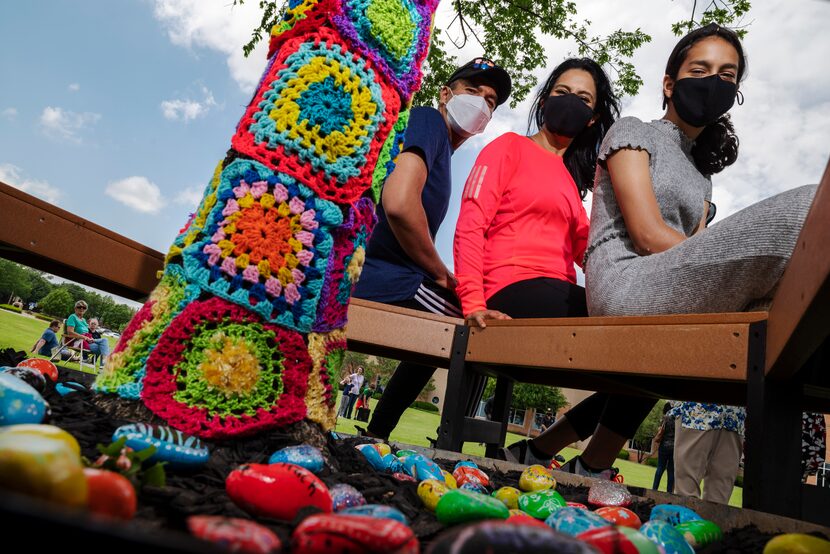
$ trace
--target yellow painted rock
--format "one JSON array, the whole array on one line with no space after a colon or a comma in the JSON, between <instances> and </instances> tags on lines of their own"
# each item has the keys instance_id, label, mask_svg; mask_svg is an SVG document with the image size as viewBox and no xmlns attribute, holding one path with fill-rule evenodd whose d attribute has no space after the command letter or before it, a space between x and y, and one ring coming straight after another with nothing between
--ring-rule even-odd
<instances>
[{"instance_id":1,"label":"yellow painted rock","mask_svg":"<svg viewBox=\"0 0 830 554\"><path fill-rule=\"evenodd\" d=\"M377 443L373 445L380 455L382 457L386 455L391 453L391 448L388 444L384 443Z\"/></svg>"},{"instance_id":2,"label":"yellow painted rock","mask_svg":"<svg viewBox=\"0 0 830 554\"><path fill-rule=\"evenodd\" d=\"M762 554L830 554L830 541L824 540L810 535L802 534L785 534L772 538L766 545Z\"/></svg>"},{"instance_id":3,"label":"yellow painted rock","mask_svg":"<svg viewBox=\"0 0 830 554\"><path fill-rule=\"evenodd\" d=\"M531 465L522 472L519 482L519 487L522 491L531 492L556 488L556 481L548 469L541 465Z\"/></svg>"},{"instance_id":4,"label":"yellow painted rock","mask_svg":"<svg viewBox=\"0 0 830 554\"><path fill-rule=\"evenodd\" d=\"M441 497L450 490L446 483L435 479L427 479L418 484L417 494L429 511L434 511Z\"/></svg>"},{"instance_id":5,"label":"yellow painted rock","mask_svg":"<svg viewBox=\"0 0 830 554\"><path fill-rule=\"evenodd\" d=\"M441 470L447 485L450 489L454 489L458 488L457 482L454 476L449 472L445 470Z\"/></svg>"},{"instance_id":6,"label":"yellow painted rock","mask_svg":"<svg viewBox=\"0 0 830 554\"><path fill-rule=\"evenodd\" d=\"M68 447L64 441L39 436L7 434L3 432L0 436L0 487L12 491L69 506L85 506L87 497L87 484L79 456Z\"/></svg>"},{"instance_id":7,"label":"yellow painted rock","mask_svg":"<svg viewBox=\"0 0 830 554\"><path fill-rule=\"evenodd\" d=\"M80 456L80 447L76 439L66 431L56 426L43 424L20 424L4 427L0 427L0 435L5 436L34 436L59 441L65 444L76 456Z\"/></svg>"},{"instance_id":8,"label":"yellow painted rock","mask_svg":"<svg viewBox=\"0 0 830 554\"><path fill-rule=\"evenodd\" d=\"M511 510L518 510L518 499L521 494L521 491L513 487L506 486L498 489L492 493L493 497L501 501Z\"/></svg>"}]
</instances>

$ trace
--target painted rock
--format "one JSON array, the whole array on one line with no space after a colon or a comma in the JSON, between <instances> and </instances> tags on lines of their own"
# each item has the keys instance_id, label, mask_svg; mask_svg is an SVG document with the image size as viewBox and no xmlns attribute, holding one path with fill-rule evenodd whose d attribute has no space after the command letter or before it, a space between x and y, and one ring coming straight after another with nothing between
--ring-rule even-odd
<instances>
[{"instance_id":1,"label":"painted rock","mask_svg":"<svg viewBox=\"0 0 830 554\"><path fill-rule=\"evenodd\" d=\"M496 554L592 554L596 552L590 545L567 536L557 533L549 528L527 525L514 525L507 522L495 521L488 521L472 525L455 528L447 531L437 537L427 554L478 554L484 552Z\"/></svg>"},{"instance_id":2,"label":"painted rock","mask_svg":"<svg viewBox=\"0 0 830 554\"><path fill-rule=\"evenodd\" d=\"M14 376L24 381L40 393L43 393L46 387L46 377L39 371L33 368L22 366L16 367L4 367L0 369L0 373Z\"/></svg>"},{"instance_id":3,"label":"painted rock","mask_svg":"<svg viewBox=\"0 0 830 554\"><path fill-rule=\"evenodd\" d=\"M492 496L505 504L510 509L517 509L519 496L521 495L521 491L513 487L506 486L498 489L492 493Z\"/></svg>"},{"instance_id":4,"label":"painted rock","mask_svg":"<svg viewBox=\"0 0 830 554\"><path fill-rule=\"evenodd\" d=\"M353 515L392 519L407 525L409 524L408 520L404 514L399 510L391 506L376 504L364 504L366 505L350 507L338 512L343 515Z\"/></svg>"},{"instance_id":5,"label":"painted rock","mask_svg":"<svg viewBox=\"0 0 830 554\"><path fill-rule=\"evenodd\" d=\"M489 494L489 490L481 484L474 482L467 482L463 484L457 489L465 490L482 494Z\"/></svg>"},{"instance_id":6,"label":"painted rock","mask_svg":"<svg viewBox=\"0 0 830 554\"><path fill-rule=\"evenodd\" d=\"M316 474L320 472L325 467L325 462L321 452L318 448L305 444L290 446L274 452L269 459L268 464L279 463L289 463L301 466Z\"/></svg>"},{"instance_id":7,"label":"painted rock","mask_svg":"<svg viewBox=\"0 0 830 554\"><path fill-rule=\"evenodd\" d=\"M85 468L83 472L86 479L87 489L87 508L94 514L125 520L132 520L137 508L137 499L135 489L128 479L122 475L111 471L89 468Z\"/></svg>"},{"instance_id":8,"label":"painted rock","mask_svg":"<svg viewBox=\"0 0 830 554\"><path fill-rule=\"evenodd\" d=\"M632 511L626 508L618 506L605 506L597 509L594 513L600 516L610 522L616 525L638 529L641 527L642 523L639 516Z\"/></svg>"},{"instance_id":9,"label":"painted rock","mask_svg":"<svg viewBox=\"0 0 830 554\"><path fill-rule=\"evenodd\" d=\"M55 364L48 360L40 358L30 358L22 361L18 364L18 367L28 367L36 370L42 373L44 376L49 378L52 382L56 382L58 378L58 371Z\"/></svg>"},{"instance_id":10,"label":"painted rock","mask_svg":"<svg viewBox=\"0 0 830 554\"><path fill-rule=\"evenodd\" d=\"M486 519L507 519L509 515L509 510L501 501L486 495L459 489L448 491L442 495L438 502L435 510L437 518L443 525L450 525L463 522L476 521Z\"/></svg>"},{"instance_id":11,"label":"painted rock","mask_svg":"<svg viewBox=\"0 0 830 554\"><path fill-rule=\"evenodd\" d=\"M711 521L705 520L696 520L678 524L675 528L692 547L696 549L705 547L715 542L719 541L724 537L721 529L718 525Z\"/></svg>"},{"instance_id":12,"label":"painted rock","mask_svg":"<svg viewBox=\"0 0 830 554\"><path fill-rule=\"evenodd\" d=\"M610 522L591 511L566 506L552 513L545 521L546 525L559 532L571 536L576 536L588 530L611 526Z\"/></svg>"},{"instance_id":13,"label":"painted rock","mask_svg":"<svg viewBox=\"0 0 830 554\"><path fill-rule=\"evenodd\" d=\"M276 554L280 552L282 546L279 537L271 530L251 520L218 516L199 515L187 517L187 525L191 534L202 540L213 543L231 552L238 552L248 554Z\"/></svg>"},{"instance_id":14,"label":"painted rock","mask_svg":"<svg viewBox=\"0 0 830 554\"><path fill-rule=\"evenodd\" d=\"M567 506L572 507L581 508L586 510L590 509L584 504L576 502L574 502L568 501L570 502L567 502Z\"/></svg>"},{"instance_id":15,"label":"painted rock","mask_svg":"<svg viewBox=\"0 0 830 554\"><path fill-rule=\"evenodd\" d=\"M441 468L432 460L420 454L415 454L405 458L402 462L407 472L417 480L422 481L426 479L431 479L444 480Z\"/></svg>"},{"instance_id":16,"label":"painted rock","mask_svg":"<svg viewBox=\"0 0 830 554\"><path fill-rule=\"evenodd\" d=\"M50 408L38 391L22 380L10 374L0 373L0 426L33 423L40 423L46 418Z\"/></svg>"},{"instance_id":17,"label":"painted rock","mask_svg":"<svg viewBox=\"0 0 830 554\"><path fill-rule=\"evenodd\" d=\"M398 450L396 454L397 458L404 458L418 453L413 450L404 449L402 450Z\"/></svg>"},{"instance_id":18,"label":"painted rock","mask_svg":"<svg viewBox=\"0 0 830 554\"><path fill-rule=\"evenodd\" d=\"M566 502L562 496L556 491L549 489L547 490L522 494L519 498L518 503L519 509L538 519L543 520L547 519L553 512L566 506Z\"/></svg>"},{"instance_id":19,"label":"painted rock","mask_svg":"<svg viewBox=\"0 0 830 554\"><path fill-rule=\"evenodd\" d=\"M589 504L600 506L627 506L631 504L633 499L632 495L624 485L615 482L602 480L595 483L589 488L588 497Z\"/></svg>"},{"instance_id":20,"label":"painted rock","mask_svg":"<svg viewBox=\"0 0 830 554\"><path fill-rule=\"evenodd\" d=\"M478 467L476 463L472 461L460 461L455 464L455 465L453 469L453 474L458 468L463 467L469 467L478 469Z\"/></svg>"},{"instance_id":21,"label":"painted rock","mask_svg":"<svg viewBox=\"0 0 830 554\"><path fill-rule=\"evenodd\" d=\"M785 534L775 537L768 542L763 550L763 554L826 554L830 553L830 541L824 540L810 535L802 534L793 533L789 534Z\"/></svg>"},{"instance_id":22,"label":"painted rock","mask_svg":"<svg viewBox=\"0 0 830 554\"><path fill-rule=\"evenodd\" d=\"M403 482L418 482L413 477L405 473L401 472L397 472L392 474L393 477L397 480Z\"/></svg>"},{"instance_id":23,"label":"painted rock","mask_svg":"<svg viewBox=\"0 0 830 554\"><path fill-rule=\"evenodd\" d=\"M33 436L61 442L72 452L77 456L80 456L80 446L76 439L69 433L60 427L44 424L20 424L0 428L0 436L7 437L15 436L22 437Z\"/></svg>"},{"instance_id":24,"label":"painted rock","mask_svg":"<svg viewBox=\"0 0 830 554\"><path fill-rule=\"evenodd\" d=\"M73 393L87 390L85 386L76 382L69 381L65 382L55 384L55 389L61 396L65 396Z\"/></svg>"},{"instance_id":25,"label":"painted rock","mask_svg":"<svg viewBox=\"0 0 830 554\"><path fill-rule=\"evenodd\" d=\"M401 473L405 471L404 465L402 463L394 454L388 453L382 457L383 471L391 473Z\"/></svg>"},{"instance_id":26,"label":"painted rock","mask_svg":"<svg viewBox=\"0 0 830 554\"><path fill-rule=\"evenodd\" d=\"M375 471L385 471L385 462L380 454L372 444L355 445L355 447L364 457Z\"/></svg>"},{"instance_id":27,"label":"painted rock","mask_svg":"<svg viewBox=\"0 0 830 554\"><path fill-rule=\"evenodd\" d=\"M116 429L111 440L116 441L123 436L127 439L125 445L136 451L141 451L153 445L157 451L148 460L153 461L166 461L173 469L186 469L197 468L205 464L209 458L209 451L198 438L187 435L170 427L136 423L122 426Z\"/></svg>"},{"instance_id":28,"label":"painted rock","mask_svg":"<svg viewBox=\"0 0 830 554\"><path fill-rule=\"evenodd\" d=\"M435 511L438 502L443 495L450 490L444 481L433 479L427 479L420 482L417 489L417 493L426 508L431 511Z\"/></svg>"},{"instance_id":29,"label":"painted rock","mask_svg":"<svg viewBox=\"0 0 830 554\"><path fill-rule=\"evenodd\" d=\"M362 494L351 485L341 483L333 486L329 490L332 501L333 511L338 512L344 509L359 506L365 505L366 501Z\"/></svg>"},{"instance_id":30,"label":"painted rock","mask_svg":"<svg viewBox=\"0 0 830 554\"><path fill-rule=\"evenodd\" d=\"M383 457L391 453L391 448L388 444L384 443L374 443L372 446L377 450L381 457Z\"/></svg>"},{"instance_id":31,"label":"painted rock","mask_svg":"<svg viewBox=\"0 0 830 554\"><path fill-rule=\"evenodd\" d=\"M674 526L683 523L702 519L697 513L687 507L669 504L660 504L653 507L649 519L654 520L665 521Z\"/></svg>"},{"instance_id":32,"label":"painted rock","mask_svg":"<svg viewBox=\"0 0 830 554\"><path fill-rule=\"evenodd\" d=\"M531 465L522 472L519 481L519 487L522 491L529 492L551 489L556 487L556 481L553 477L550 471L541 465Z\"/></svg>"},{"instance_id":33,"label":"painted rock","mask_svg":"<svg viewBox=\"0 0 830 554\"><path fill-rule=\"evenodd\" d=\"M87 486L80 457L62 441L40 436L9 433L0 433L0 488L69 506L85 506L87 497Z\"/></svg>"},{"instance_id":34,"label":"painted rock","mask_svg":"<svg viewBox=\"0 0 830 554\"><path fill-rule=\"evenodd\" d=\"M442 469L442 473L444 477L444 480L449 488L453 489L458 488L458 484L454 477L451 473L447 471Z\"/></svg>"},{"instance_id":35,"label":"painted rock","mask_svg":"<svg viewBox=\"0 0 830 554\"><path fill-rule=\"evenodd\" d=\"M333 552L356 554L392 553L397 554L417 554L419 550L419 543L413 532L407 525L391 519L379 519L370 517L338 514L317 514L304 519L296 528L292 536L292 552L299 554L329 554Z\"/></svg>"},{"instance_id":36,"label":"painted rock","mask_svg":"<svg viewBox=\"0 0 830 554\"><path fill-rule=\"evenodd\" d=\"M642 525L640 532L647 538L659 546L663 548L666 554L693 554L694 550L686 541L681 533L675 529L672 525L664 521L656 520L651 520Z\"/></svg>"},{"instance_id":37,"label":"painted rock","mask_svg":"<svg viewBox=\"0 0 830 554\"><path fill-rule=\"evenodd\" d=\"M226 480L226 489L231 499L240 507L252 514L287 521L292 521L300 509L309 506L314 506L325 512L331 512L333 508L332 498L325 484L317 477L305 468L291 464L278 463L269 465L251 464L241 466L231 472Z\"/></svg>"},{"instance_id":38,"label":"painted rock","mask_svg":"<svg viewBox=\"0 0 830 554\"><path fill-rule=\"evenodd\" d=\"M515 525L523 525L532 526L550 529L545 523L519 510L510 510L510 515L505 522Z\"/></svg>"},{"instance_id":39,"label":"painted rock","mask_svg":"<svg viewBox=\"0 0 830 554\"><path fill-rule=\"evenodd\" d=\"M454 477L459 488L468 483L473 483L484 487L488 487L490 482L489 478L486 473L476 467L466 465L462 466L457 466L454 470L452 475Z\"/></svg>"},{"instance_id":40,"label":"painted rock","mask_svg":"<svg viewBox=\"0 0 830 554\"><path fill-rule=\"evenodd\" d=\"M607 526L586 531L578 535L577 538L590 544L604 554L665 554L659 546L652 542L636 530L626 527Z\"/></svg>"}]
</instances>

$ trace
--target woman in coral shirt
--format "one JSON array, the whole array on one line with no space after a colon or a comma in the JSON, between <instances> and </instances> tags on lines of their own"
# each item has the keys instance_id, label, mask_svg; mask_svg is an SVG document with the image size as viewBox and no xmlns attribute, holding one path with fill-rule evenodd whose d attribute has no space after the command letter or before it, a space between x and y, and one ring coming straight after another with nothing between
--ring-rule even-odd
<instances>
[{"instance_id":1,"label":"woman in coral shirt","mask_svg":"<svg viewBox=\"0 0 830 554\"><path fill-rule=\"evenodd\" d=\"M608 77L595 61L584 59L568 59L555 68L539 92L529 119L539 130L530 137L507 132L483 148L465 184L454 243L454 255L458 294L465 317L474 324L485 328L487 319L587 316L584 288L577 285L574 263L581 266L587 242L589 223L582 200L592 187L599 145L620 111ZM613 474L605 472L627 436L631 436L654 402L627 398L625 414L616 413L615 397L595 395L569 412L539 438L514 444L503 452L508 459L526 463L545 463L565 445L598 433L583 457L572 460L565 469L582 474L613 478Z\"/></svg>"}]
</instances>

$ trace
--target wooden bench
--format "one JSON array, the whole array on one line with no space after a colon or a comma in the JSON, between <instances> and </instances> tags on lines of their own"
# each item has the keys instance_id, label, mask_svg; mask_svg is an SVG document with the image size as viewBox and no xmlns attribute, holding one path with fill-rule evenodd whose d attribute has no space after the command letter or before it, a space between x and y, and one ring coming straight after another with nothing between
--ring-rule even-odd
<instances>
[{"instance_id":1,"label":"wooden bench","mask_svg":"<svg viewBox=\"0 0 830 554\"><path fill-rule=\"evenodd\" d=\"M510 394L515 381L678 399L748 405L744 506L822 523L830 523L830 497L825 490L800 485L800 414L803 407L830 412L830 386L805 362L826 339L830 328L830 261L824 241L830 234L830 165L790 265L783 278L770 312L636 317L614 317L493 321L485 329L467 328L461 320L354 299L349 309L348 339L351 350L449 368L446 399L468 398L474 371L497 378L493 422L465 417L465 402L445 401L437 447L459 452L464 441L486 442L489 456L504 442ZM0 214L8 224L0 227L0 256L138 301L151 292L163 263L163 255L8 186L0 182ZM72 255L79 243L90 252L76 260Z\"/></svg>"}]
</instances>

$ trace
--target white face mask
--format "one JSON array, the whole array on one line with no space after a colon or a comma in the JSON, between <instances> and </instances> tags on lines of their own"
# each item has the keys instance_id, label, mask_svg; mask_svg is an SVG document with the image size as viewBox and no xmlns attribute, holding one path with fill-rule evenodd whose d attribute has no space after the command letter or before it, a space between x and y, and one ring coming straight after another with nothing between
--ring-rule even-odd
<instances>
[{"instance_id":1,"label":"white face mask","mask_svg":"<svg viewBox=\"0 0 830 554\"><path fill-rule=\"evenodd\" d=\"M491 118L492 114L491 110L485 99L480 96L465 94L454 95L450 90L451 98L447 103L446 108L450 125L454 131L462 136L467 137L478 134L484 131Z\"/></svg>"}]
</instances>

